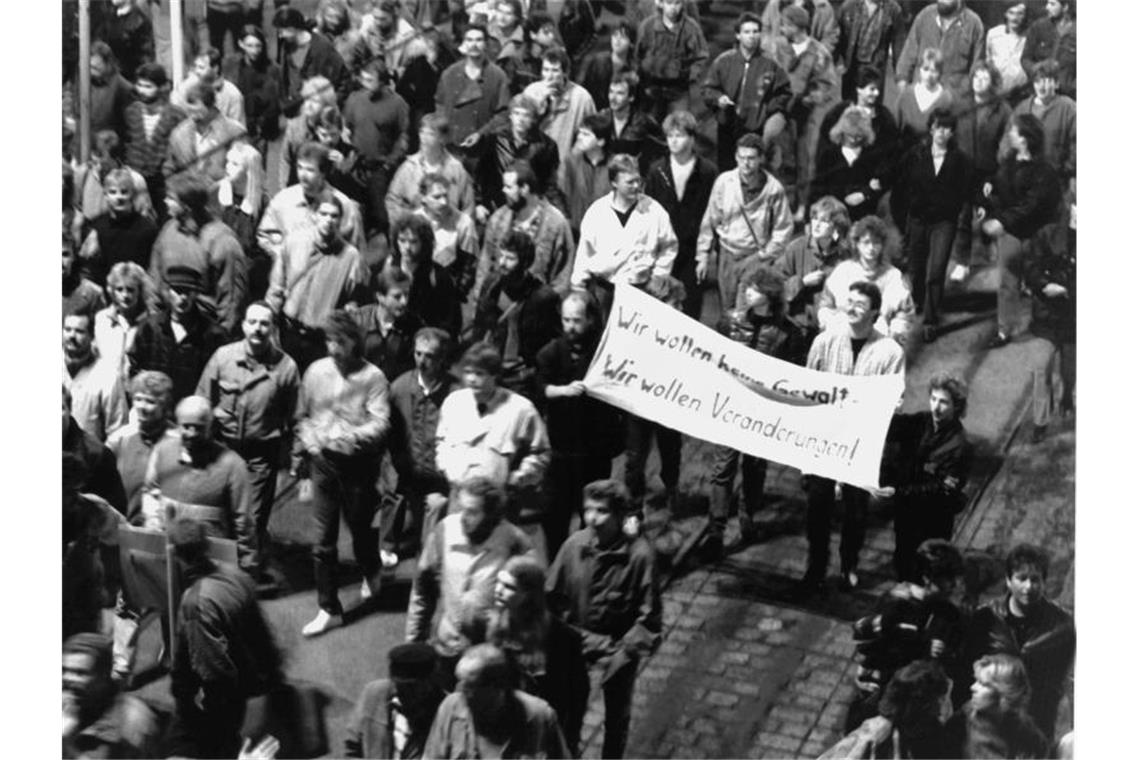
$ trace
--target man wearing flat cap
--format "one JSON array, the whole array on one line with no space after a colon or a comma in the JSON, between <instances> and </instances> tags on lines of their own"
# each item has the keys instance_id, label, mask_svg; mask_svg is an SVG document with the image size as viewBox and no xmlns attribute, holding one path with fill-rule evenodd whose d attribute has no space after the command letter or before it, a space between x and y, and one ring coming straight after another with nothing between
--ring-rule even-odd
<instances>
[{"instance_id":1,"label":"man wearing flat cap","mask_svg":"<svg viewBox=\"0 0 1140 760\"><path fill-rule=\"evenodd\" d=\"M345 757L387 759L421 757L436 712L445 695L434 676L438 665L438 655L433 647L425 643L414 642L396 645L388 652L389 677L367 683L349 721L345 745Z\"/></svg>"}]
</instances>

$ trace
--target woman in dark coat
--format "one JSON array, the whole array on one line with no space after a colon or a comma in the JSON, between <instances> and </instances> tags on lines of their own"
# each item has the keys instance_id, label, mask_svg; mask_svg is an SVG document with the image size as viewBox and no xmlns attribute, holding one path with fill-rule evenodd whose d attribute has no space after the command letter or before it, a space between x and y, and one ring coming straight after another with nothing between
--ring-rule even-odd
<instances>
[{"instance_id":1,"label":"woman in dark coat","mask_svg":"<svg viewBox=\"0 0 1140 760\"><path fill-rule=\"evenodd\" d=\"M998 348L1009 342L1015 334L1019 312L1022 255L1026 242L1041 228L1057 218L1061 194L1060 183L1056 172L1043 158L1044 130L1039 118L1027 113L1017 115L1010 121L1009 138L1012 149L1003 159L991 183L982 186L982 233L995 243L1000 280L998 292L998 331L989 344L989 348Z\"/></svg>"},{"instance_id":2,"label":"woman in dark coat","mask_svg":"<svg viewBox=\"0 0 1140 760\"><path fill-rule=\"evenodd\" d=\"M928 138L906 153L899 167L891 197L892 215L906 231L908 268L916 311L923 313L923 338L927 343L934 339L940 315L947 266L955 237L958 218L971 196L971 166L965 155L956 148L954 138L957 120L951 109L935 108L928 117Z\"/></svg>"},{"instance_id":3,"label":"woman in dark coat","mask_svg":"<svg viewBox=\"0 0 1140 760\"><path fill-rule=\"evenodd\" d=\"M879 154L871 149L876 140L870 119L864 111L857 106L849 106L831 129L829 135L829 144L821 151L809 196L811 203L826 195L835 196L844 202L852 222L874 213L888 186L888 171Z\"/></svg>"}]
</instances>

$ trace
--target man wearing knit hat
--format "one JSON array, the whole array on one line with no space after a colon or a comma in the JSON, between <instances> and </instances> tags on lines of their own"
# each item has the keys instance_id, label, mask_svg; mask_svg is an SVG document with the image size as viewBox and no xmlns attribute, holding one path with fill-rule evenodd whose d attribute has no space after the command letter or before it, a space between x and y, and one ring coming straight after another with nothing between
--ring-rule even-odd
<instances>
[{"instance_id":1,"label":"man wearing knit hat","mask_svg":"<svg viewBox=\"0 0 1140 760\"><path fill-rule=\"evenodd\" d=\"M433 647L425 643L413 642L394 646L388 653L389 678L376 680L366 684L349 722L345 744L345 756L353 758L397 758L421 756L437 709L445 694L434 677L438 664L438 655Z\"/></svg>"},{"instance_id":2,"label":"man wearing knit hat","mask_svg":"<svg viewBox=\"0 0 1140 760\"><path fill-rule=\"evenodd\" d=\"M128 360L132 377L143 371L155 371L165 373L173 382L172 399L177 401L194 393L199 378L209 358L226 340L226 333L217 323L213 304L202 297L203 283L199 270L179 265L168 268L163 276L162 295L169 308L148 316L139 327L128 353Z\"/></svg>"},{"instance_id":3,"label":"man wearing knit hat","mask_svg":"<svg viewBox=\"0 0 1140 760\"><path fill-rule=\"evenodd\" d=\"M158 725L154 714L145 703L133 696L118 693L111 678L112 643L110 638L96 633L79 633L66 640L63 646L62 661L63 731L63 757L158 757Z\"/></svg>"}]
</instances>

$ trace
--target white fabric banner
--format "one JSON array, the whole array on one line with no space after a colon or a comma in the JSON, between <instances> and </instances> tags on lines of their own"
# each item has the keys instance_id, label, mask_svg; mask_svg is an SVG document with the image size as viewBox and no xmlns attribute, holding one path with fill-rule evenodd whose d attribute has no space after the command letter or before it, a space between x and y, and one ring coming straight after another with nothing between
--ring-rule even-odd
<instances>
[{"instance_id":1,"label":"white fabric banner","mask_svg":"<svg viewBox=\"0 0 1140 760\"><path fill-rule=\"evenodd\" d=\"M584 380L589 394L624 410L710 442L725 445L745 453L798 468L802 471L862 487L877 486L885 435L905 385L903 373L883 376L851 376L810 370L762 354L724 336L630 285L618 285L609 321Z\"/></svg>"}]
</instances>

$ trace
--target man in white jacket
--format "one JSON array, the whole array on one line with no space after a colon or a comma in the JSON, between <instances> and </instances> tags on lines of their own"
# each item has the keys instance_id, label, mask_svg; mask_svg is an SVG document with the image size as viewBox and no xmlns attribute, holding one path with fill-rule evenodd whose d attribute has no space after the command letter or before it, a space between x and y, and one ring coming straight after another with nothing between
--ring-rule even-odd
<instances>
[{"instance_id":1,"label":"man in white jacket","mask_svg":"<svg viewBox=\"0 0 1140 760\"><path fill-rule=\"evenodd\" d=\"M613 192L593 202L584 214L581 225L581 235L571 275L571 286L579 288L598 283L612 296L612 286L621 282L644 287L653 275L669 277L678 249L678 242L667 212L658 202L642 193L642 180L637 160L628 154L616 154L608 162L608 171Z\"/></svg>"}]
</instances>

